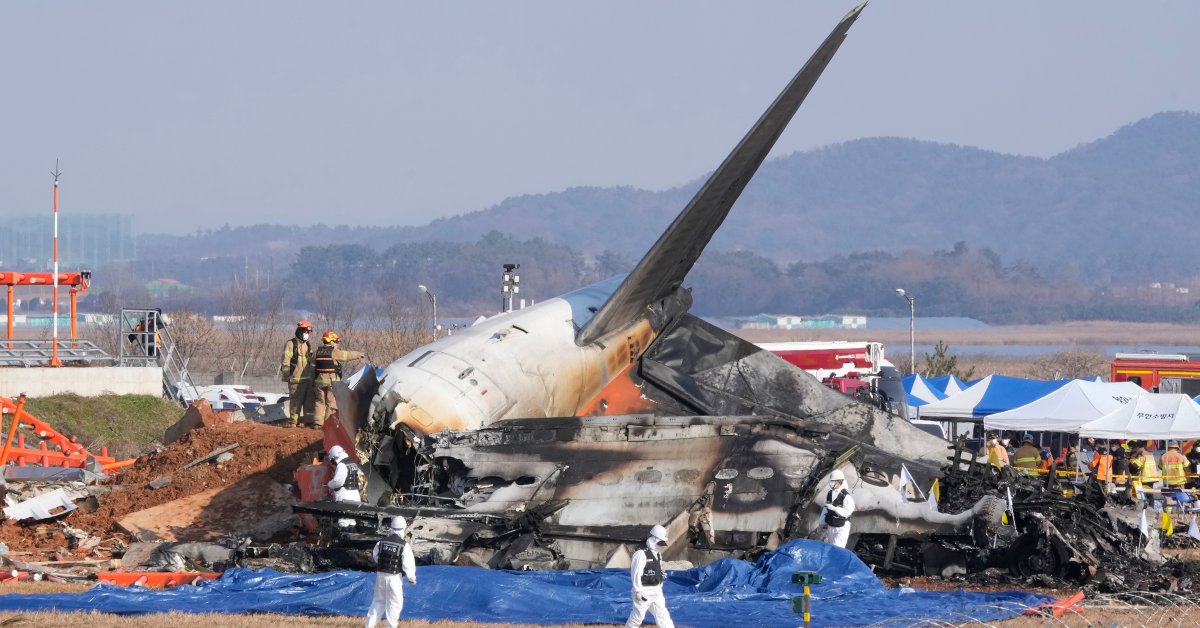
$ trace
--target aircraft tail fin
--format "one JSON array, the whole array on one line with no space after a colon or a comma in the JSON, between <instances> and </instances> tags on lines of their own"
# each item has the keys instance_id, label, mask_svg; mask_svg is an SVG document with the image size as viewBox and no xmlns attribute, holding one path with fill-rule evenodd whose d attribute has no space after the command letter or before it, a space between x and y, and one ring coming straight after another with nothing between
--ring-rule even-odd
<instances>
[{"instance_id":1,"label":"aircraft tail fin","mask_svg":"<svg viewBox=\"0 0 1200 628\"><path fill-rule=\"evenodd\" d=\"M606 302L577 334L576 343L581 346L594 342L612 331L627 325L645 312L646 307L664 298L679 287L745 187L773 146L843 41L850 27L865 7L865 3L856 7L843 18L812 56L703 186Z\"/></svg>"}]
</instances>

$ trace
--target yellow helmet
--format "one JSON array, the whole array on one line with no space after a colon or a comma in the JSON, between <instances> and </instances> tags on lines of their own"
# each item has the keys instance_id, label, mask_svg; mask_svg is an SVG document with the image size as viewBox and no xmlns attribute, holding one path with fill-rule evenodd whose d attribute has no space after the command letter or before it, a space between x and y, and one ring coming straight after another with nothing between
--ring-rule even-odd
<instances>
[{"instance_id":1,"label":"yellow helmet","mask_svg":"<svg viewBox=\"0 0 1200 628\"><path fill-rule=\"evenodd\" d=\"M335 332L331 331L327 331L322 337L323 342L327 344L338 342L339 336Z\"/></svg>"}]
</instances>

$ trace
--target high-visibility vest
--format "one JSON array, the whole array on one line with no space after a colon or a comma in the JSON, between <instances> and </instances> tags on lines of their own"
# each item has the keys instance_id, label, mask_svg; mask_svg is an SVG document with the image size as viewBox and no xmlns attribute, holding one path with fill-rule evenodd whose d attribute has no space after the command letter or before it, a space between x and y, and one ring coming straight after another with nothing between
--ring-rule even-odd
<instances>
[{"instance_id":1,"label":"high-visibility vest","mask_svg":"<svg viewBox=\"0 0 1200 628\"><path fill-rule=\"evenodd\" d=\"M1093 476L1097 481L1106 482L1110 479L1111 474L1112 458L1112 454L1104 454L1096 453L1088 466L1093 471Z\"/></svg>"},{"instance_id":2,"label":"high-visibility vest","mask_svg":"<svg viewBox=\"0 0 1200 628\"><path fill-rule=\"evenodd\" d=\"M1159 481L1161 478L1156 462L1152 454L1148 452L1144 452L1141 456L1131 459L1131 462L1137 462L1140 466L1140 471L1137 479L1144 484L1150 484Z\"/></svg>"},{"instance_id":3,"label":"high-visibility vest","mask_svg":"<svg viewBox=\"0 0 1200 628\"><path fill-rule=\"evenodd\" d=\"M1048 457L1041 460L1040 465L1039 463L1039 468L1044 471L1048 471L1051 467L1054 460Z\"/></svg>"},{"instance_id":4,"label":"high-visibility vest","mask_svg":"<svg viewBox=\"0 0 1200 628\"><path fill-rule=\"evenodd\" d=\"M1163 454L1161 461L1163 468L1163 477L1164 483L1168 486L1182 486L1186 481L1186 473L1187 461L1186 457L1177 450L1172 449Z\"/></svg>"},{"instance_id":5,"label":"high-visibility vest","mask_svg":"<svg viewBox=\"0 0 1200 628\"><path fill-rule=\"evenodd\" d=\"M998 443L988 448L988 463L993 465L998 468L1002 468L1009 465L1009 457L1006 449Z\"/></svg>"},{"instance_id":6,"label":"high-visibility vest","mask_svg":"<svg viewBox=\"0 0 1200 628\"><path fill-rule=\"evenodd\" d=\"M1028 469L1038 469L1041 459L1039 449L1030 444L1028 445L1023 445L1016 451L1015 458L1013 462L1013 467Z\"/></svg>"}]
</instances>

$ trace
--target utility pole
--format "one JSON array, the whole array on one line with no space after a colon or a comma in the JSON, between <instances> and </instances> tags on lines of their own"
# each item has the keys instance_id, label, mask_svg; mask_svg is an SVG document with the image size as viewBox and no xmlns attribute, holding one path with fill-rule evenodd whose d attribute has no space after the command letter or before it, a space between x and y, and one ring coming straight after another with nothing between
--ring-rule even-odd
<instances>
[{"instance_id":1,"label":"utility pole","mask_svg":"<svg viewBox=\"0 0 1200 628\"><path fill-rule=\"evenodd\" d=\"M895 291L897 295L905 299L908 303L910 311L910 374L914 374L916 365L915 358L915 300L913 296L909 294L902 288L896 288Z\"/></svg>"}]
</instances>

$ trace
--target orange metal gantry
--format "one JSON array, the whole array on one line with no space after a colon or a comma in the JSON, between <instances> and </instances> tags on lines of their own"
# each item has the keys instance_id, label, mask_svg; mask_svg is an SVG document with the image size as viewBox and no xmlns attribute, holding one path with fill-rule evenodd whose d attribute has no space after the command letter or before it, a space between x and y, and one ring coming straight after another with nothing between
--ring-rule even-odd
<instances>
[{"instance_id":1,"label":"orange metal gantry","mask_svg":"<svg viewBox=\"0 0 1200 628\"><path fill-rule=\"evenodd\" d=\"M0 273L0 285L7 285L7 339L12 340L14 336L14 286L50 286L54 285L55 274L44 272L11 272L5 271ZM88 290L91 280L91 274L88 270L79 272L63 272L57 274L58 284L70 286L70 304L71 340L77 339L77 295Z\"/></svg>"}]
</instances>

